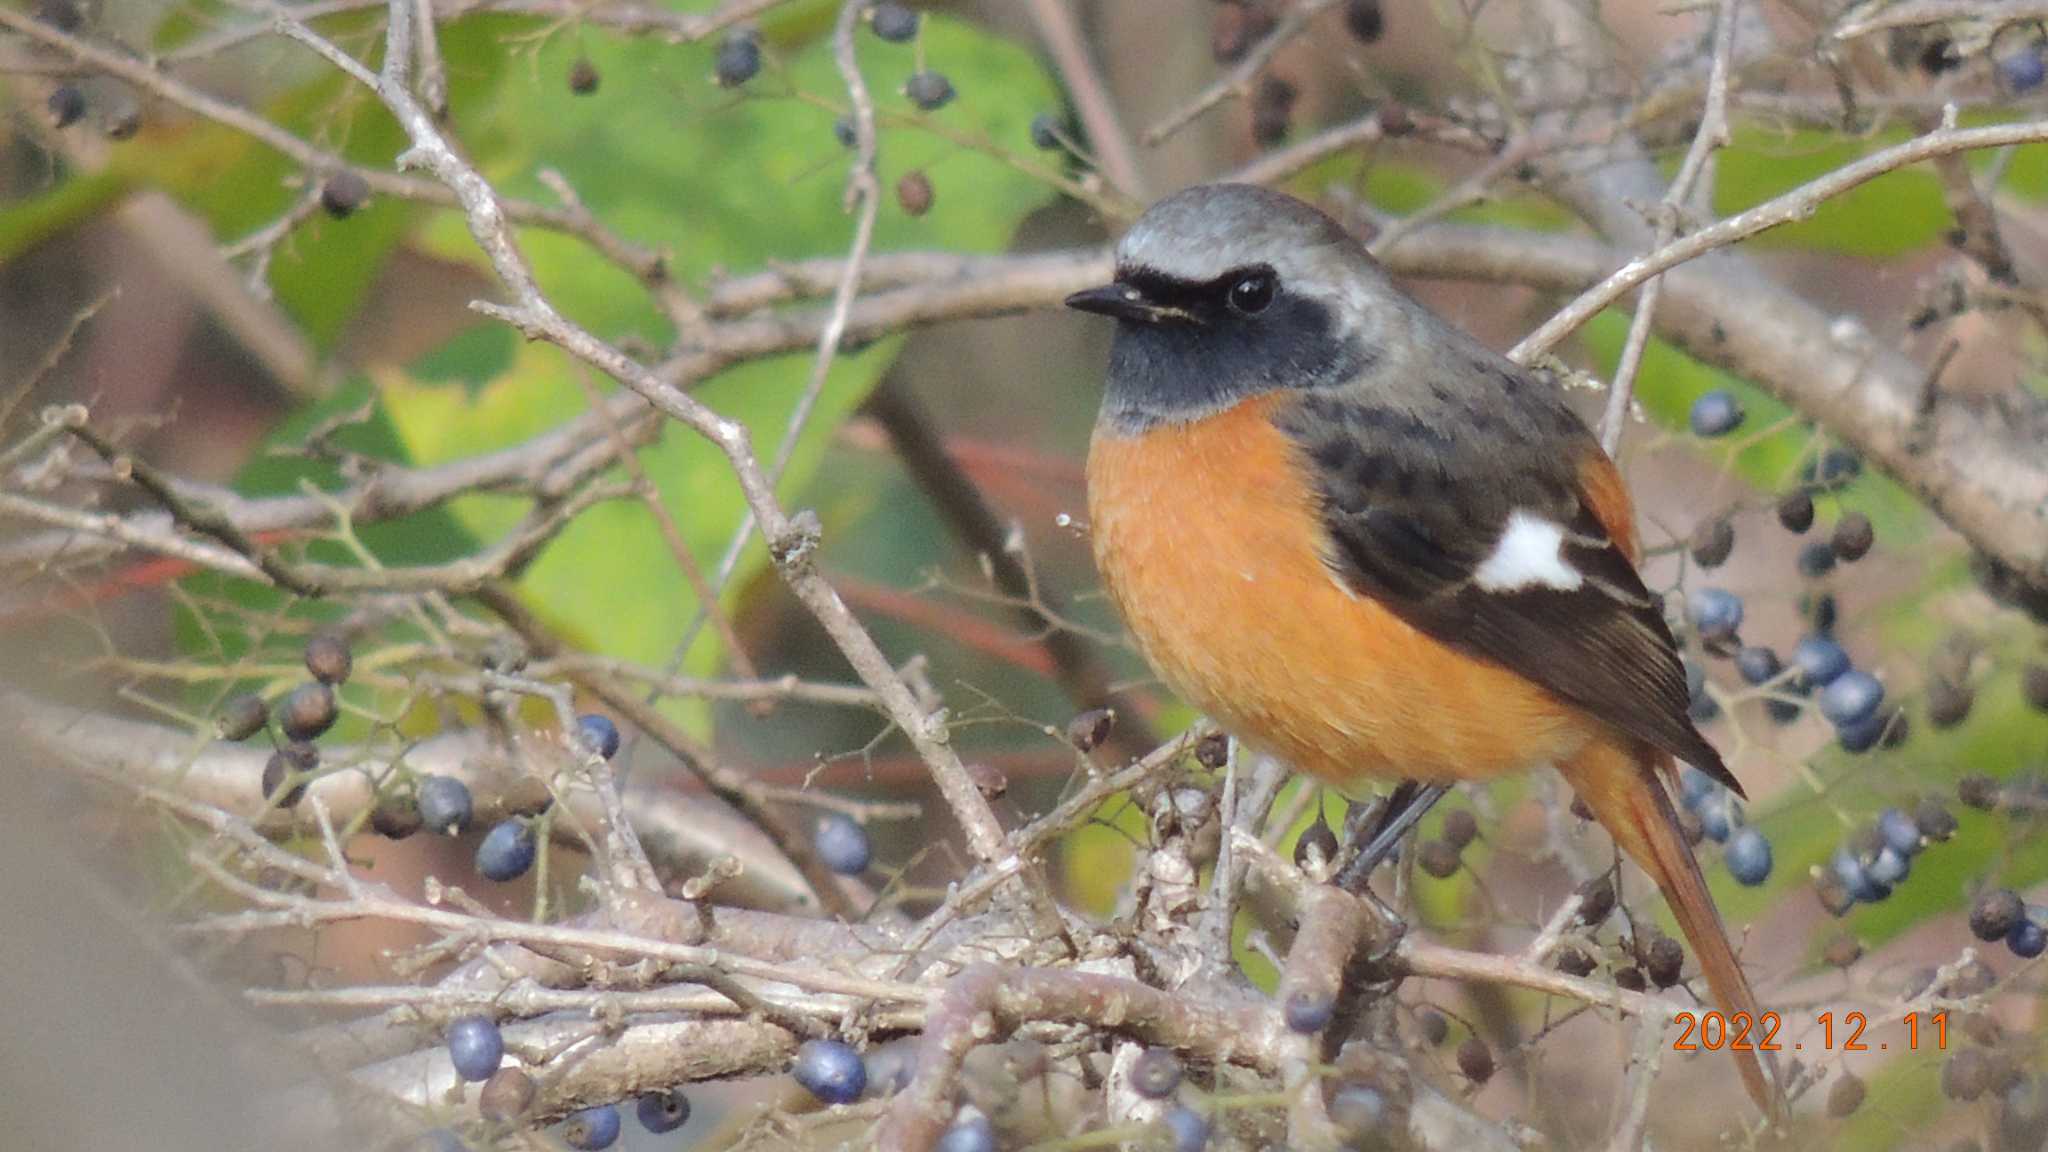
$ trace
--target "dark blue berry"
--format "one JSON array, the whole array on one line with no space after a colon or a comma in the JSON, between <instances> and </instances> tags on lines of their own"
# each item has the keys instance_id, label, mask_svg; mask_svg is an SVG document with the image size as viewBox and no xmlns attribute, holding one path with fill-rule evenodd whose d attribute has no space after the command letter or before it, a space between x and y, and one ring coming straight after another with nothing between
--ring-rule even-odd
<instances>
[{"instance_id":1,"label":"dark blue berry","mask_svg":"<svg viewBox=\"0 0 2048 1152\"><path fill-rule=\"evenodd\" d=\"M1797 682L1801 687L1808 689L1824 687L1851 669L1851 662L1846 650L1831 638L1819 635L1807 635L1796 644L1791 657L1792 663L1798 671Z\"/></svg>"},{"instance_id":2,"label":"dark blue berry","mask_svg":"<svg viewBox=\"0 0 2048 1152\"><path fill-rule=\"evenodd\" d=\"M473 801L470 791L464 783L451 777L436 775L427 775L420 778L417 786L416 803L423 826L433 831L457 835L466 828L473 814Z\"/></svg>"},{"instance_id":3,"label":"dark blue berry","mask_svg":"<svg viewBox=\"0 0 2048 1152\"><path fill-rule=\"evenodd\" d=\"M1201 1152L1207 1146L1211 1132L1211 1124L1207 1118L1187 1106L1175 1105L1168 1108L1162 1116L1162 1121L1171 1139L1172 1152Z\"/></svg>"},{"instance_id":4,"label":"dark blue berry","mask_svg":"<svg viewBox=\"0 0 2048 1152\"><path fill-rule=\"evenodd\" d=\"M618 1140L622 1127L621 1117L615 1106L607 1104L577 1111L568 1117L562 1130L563 1140L572 1147L587 1152L595 1152L608 1148Z\"/></svg>"},{"instance_id":5,"label":"dark blue berry","mask_svg":"<svg viewBox=\"0 0 2048 1152\"><path fill-rule=\"evenodd\" d=\"M678 1088L665 1092L642 1095L637 1101L636 1112L640 1124L649 1132L659 1134L675 1130L687 1122L691 1113L691 1104L682 1089Z\"/></svg>"},{"instance_id":6,"label":"dark blue berry","mask_svg":"<svg viewBox=\"0 0 2048 1152\"><path fill-rule=\"evenodd\" d=\"M835 137L842 146L850 149L857 146L857 132L855 124L851 117L841 116L834 120L833 130Z\"/></svg>"},{"instance_id":7,"label":"dark blue berry","mask_svg":"<svg viewBox=\"0 0 2048 1152\"><path fill-rule=\"evenodd\" d=\"M584 748L607 760L615 757L621 745L621 735L615 723L608 717L601 714L592 713L579 716L577 722L577 736Z\"/></svg>"},{"instance_id":8,"label":"dark blue berry","mask_svg":"<svg viewBox=\"0 0 2048 1152\"><path fill-rule=\"evenodd\" d=\"M480 1082L488 1079L500 1066L504 1052L502 1033L494 1021L487 1016L469 1015L452 1020L446 1031L446 1041L451 1061L458 1076L465 1081Z\"/></svg>"},{"instance_id":9,"label":"dark blue berry","mask_svg":"<svg viewBox=\"0 0 2048 1152\"><path fill-rule=\"evenodd\" d=\"M741 31L728 34L718 48L715 61L715 78L720 87L736 88L751 80L760 70L762 59L758 40L752 32Z\"/></svg>"},{"instance_id":10,"label":"dark blue berry","mask_svg":"<svg viewBox=\"0 0 2048 1152\"><path fill-rule=\"evenodd\" d=\"M1698 635L1705 640L1727 639L1735 635L1743 620L1744 606L1739 596L1720 588L1703 587L1692 590L1687 599L1687 614Z\"/></svg>"},{"instance_id":11,"label":"dark blue berry","mask_svg":"<svg viewBox=\"0 0 2048 1152\"><path fill-rule=\"evenodd\" d=\"M1914 817L1897 808L1886 808L1879 815L1877 825L1881 838L1886 846L1901 854L1909 856L1916 854L1923 849L1922 830Z\"/></svg>"},{"instance_id":12,"label":"dark blue berry","mask_svg":"<svg viewBox=\"0 0 2048 1152\"><path fill-rule=\"evenodd\" d=\"M1049 112L1041 112L1034 116L1029 127L1030 138L1034 146L1043 151L1057 151L1064 148L1060 118Z\"/></svg>"},{"instance_id":13,"label":"dark blue berry","mask_svg":"<svg viewBox=\"0 0 2048 1152\"><path fill-rule=\"evenodd\" d=\"M2000 56L1995 64L2001 79L2012 93L2027 93L2040 86L2048 76L2048 65L2045 65L2040 45L2029 43L2024 47Z\"/></svg>"},{"instance_id":14,"label":"dark blue berry","mask_svg":"<svg viewBox=\"0 0 2048 1152\"><path fill-rule=\"evenodd\" d=\"M1703 834L1709 839L1719 843L1726 843L1734 830L1742 825L1742 811L1734 797L1723 792L1702 802L1694 811L1700 820Z\"/></svg>"},{"instance_id":15,"label":"dark blue berry","mask_svg":"<svg viewBox=\"0 0 2048 1152\"><path fill-rule=\"evenodd\" d=\"M479 846L477 854L477 870L488 879L501 882L517 878L533 866L537 853L537 839L535 829L528 821L515 818L503 821L491 828Z\"/></svg>"},{"instance_id":16,"label":"dark blue berry","mask_svg":"<svg viewBox=\"0 0 2048 1152\"><path fill-rule=\"evenodd\" d=\"M1720 714L1720 705L1707 690L1705 669L1699 664L1688 658L1681 662L1687 680L1689 713L1696 722L1706 723Z\"/></svg>"},{"instance_id":17,"label":"dark blue berry","mask_svg":"<svg viewBox=\"0 0 2048 1152\"><path fill-rule=\"evenodd\" d=\"M859 1052L849 1045L835 1040L808 1040L798 1049L792 1071L797 1082L822 1102L828 1104L849 1104L858 1100L866 1087L866 1069Z\"/></svg>"},{"instance_id":18,"label":"dark blue berry","mask_svg":"<svg viewBox=\"0 0 2048 1152\"><path fill-rule=\"evenodd\" d=\"M1851 849L1844 847L1837 849L1830 861L1830 869L1851 897L1860 902L1878 902L1890 895L1890 889L1876 880Z\"/></svg>"},{"instance_id":19,"label":"dark blue berry","mask_svg":"<svg viewBox=\"0 0 2048 1152\"><path fill-rule=\"evenodd\" d=\"M1325 995L1307 992L1294 992L1287 997L1283 1006L1283 1016L1288 1028L1292 1031L1303 1034L1316 1034L1328 1025L1334 1014L1335 1005L1333 999Z\"/></svg>"},{"instance_id":20,"label":"dark blue berry","mask_svg":"<svg viewBox=\"0 0 2048 1152\"><path fill-rule=\"evenodd\" d=\"M1179 1057L1170 1049L1159 1047L1145 1049L1133 1064L1130 1076L1131 1086L1139 1095L1149 1099L1163 1099L1172 1094L1182 1081L1183 1069Z\"/></svg>"},{"instance_id":21,"label":"dark blue berry","mask_svg":"<svg viewBox=\"0 0 2048 1152\"><path fill-rule=\"evenodd\" d=\"M1859 724L1875 716L1886 695L1882 683L1868 672L1852 668L1829 682L1820 692L1818 700L1822 715L1839 729Z\"/></svg>"},{"instance_id":22,"label":"dark blue berry","mask_svg":"<svg viewBox=\"0 0 2048 1152\"><path fill-rule=\"evenodd\" d=\"M872 7L870 14L872 31L879 39L894 43L905 43L915 38L919 25L919 14L902 3L881 0Z\"/></svg>"},{"instance_id":23,"label":"dark blue berry","mask_svg":"<svg viewBox=\"0 0 2048 1152\"><path fill-rule=\"evenodd\" d=\"M815 839L815 847L820 859L834 872L851 876L862 874L871 864L872 852L870 840L861 825L843 813L829 812L819 818Z\"/></svg>"},{"instance_id":24,"label":"dark blue berry","mask_svg":"<svg viewBox=\"0 0 2048 1152\"><path fill-rule=\"evenodd\" d=\"M1346 1147L1359 1148L1377 1147L1385 1142L1389 1134L1386 1129L1390 1121L1388 1101L1382 1091L1369 1084L1348 1082L1338 1086L1332 1093L1328 1106L1328 1115Z\"/></svg>"},{"instance_id":25,"label":"dark blue berry","mask_svg":"<svg viewBox=\"0 0 2048 1152\"><path fill-rule=\"evenodd\" d=\"M1730 837L1724 853L1724 859L1730 873L1738 882L1747 886L1755 886L1764 883L1771 873L1773 861L1771 844L1761 832L1753 827L1744 827Z\"/></svg>"},{"instance_id":26,"label":"dark blue berry","mask_svg":"<svg viewBox=\"0 0 2048 1152\"><path fill-rule=\"evenodd\" d=\"M1745 414L1733 394L1725 390L1716 389L1702 394L1692 405L1689 420L1693 433L1703 438L1712 438L1725 435L1739 426L1743 421Z\"/></svg>"},{"instance_id":27,"label":"dark blue berry","mask_svg":"<svg viewBox=\"0 0 2048 1152\"><path fill-rule=\"evenodd\" d=\"M1781 661L1773 649L1764 646L1752 645L1741 648L1736 654L1734 661L1738 673L1747 684L1754 686L1766 683L1783 671Z\"/></svg>"},{"instance_id":28,"label":"dark blue berry","mask_svg":"<svg viewBox=\"0 0 2048 1152\"><path fill-rule=\"evenodd\" d=\"M1801 575L1810 579L1818 579L1832 571L1836 563L1836 554L1830 542L1819 540L1811 540L1802 545L1797 555L1796 566Z\"/></svg>"},{"instance_id":29,"label":"dark blue berry","mask_svg":"<svg viewBox=\"0 0 2048 1152\"><path fill-rule=\"evenodd\" d=\"M1719 790L1719 784L1704 773L1689 765L1684 765L1680 773L1680 801L1685 808L1696 808Z\"/></svg>"},{"instance_id":30,"label":"dark blue berry","mask_svg":"<svg viewBox=\"0 0 2048 1152\"><path fill-rule=\"evenodd\" d=\"M1887 711L1873 714L1853 723L1836 727L1837 744L1847 752L1859 754L1876 747L1885 737L1895 714Z\"/></svg>"},{"instance_id":31,"label":"dark blue berry","mask_svg":"<svg viewBox=\"0 0 2048 1152\"><path fill-rule=\"evenodd\" d=\"M1829 489L1843 487L1861 475L1862 463L1860 457L1846 449L1837 447L1827 449L1817 458L1809 458L1802 464L1801 479L1805 485Z\"/></svg>"},{"instance_id":32,"label":"dark blue berry","mask_svg":"<svg viewBox=\"0 0 2048 1152\"><path fill-rule=\"evenodd\" d=\"M1869 865L1868 870L1872 879L1882 885L1895 886L1905 880L1910 872L1910 859L1906 854L1897 852L1886 846L1880 849Z\"/></svg>"},{"instance_id":33,"label":"dark blue berry","mask_svg":"<svg viewBox=\"0 0 2048 1152\"><path fill-rule=\"evenodd\" d=\"M910 101L922 110L934 111L951 102L957 94L948 77L937 71L928 70L915 73L906 81L905 94Z\"/></svg>"},{"instance_id":34,"label":"dark blue berry","mask_svg":"<svg viewBox=\"0 0 2048 1152\"><path fill-rule=\"evenodd\" d=\"M994 1152L995 1136L993 1126L988 1117L977 1110L963 1110L962 1114L942 1136L935 1146L938 1152Z\"/></svg>"},{"instance_id":35,"label":"dark blue berry","mask_svg":"<svg viewBox=\"0 0 2048 1152\"><path fill-rule=\"evenodd\" d=\"M2018 958L2031 959L2041 956L2048 948L2048 930L2032 919L2023 919L2014 924L2006 939L2007 946Z\"/></svg>"}]
</instances>

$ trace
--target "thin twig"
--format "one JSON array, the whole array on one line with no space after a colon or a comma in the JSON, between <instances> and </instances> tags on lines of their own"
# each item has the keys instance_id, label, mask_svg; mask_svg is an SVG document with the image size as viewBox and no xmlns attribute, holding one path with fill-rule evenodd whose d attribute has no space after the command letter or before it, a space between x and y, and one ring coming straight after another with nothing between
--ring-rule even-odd
<instances>
[{"instance_id":1,"label":"thin twig","mask_svg":"<svg viewBox=\"0 0 2048 1152\"><path fill-rule=\"evenodd\" d=\"M1696 183L1706 171L1709 158L1730 139L1726 116L1730 65L1735 43L1739 0L1721 0L1715 12L1709 80L1700 125L1677 173L1661 201L1653 248L1660 248L1671 243ZM1651 332L1662 289L1662 277L1652 277L1642 290L1609 391L1599 433L1602 448L1611 458L1616 452L1629 415L1637 372Z\"/></svg>"},{"instance_id":2,"label":"thin twig","mask_svg":"<svg viewBox=\"0 0 2048 1152\"><path fill-rule=\"evenodd\" d=\"M1069 0L1028 0L1028 13L1066 86L1101 171L1114 190L1125 197L1142 203L1147 197L1138 154L1124 126L1104 76L1082 34Z\"/></svg>"},{"instance_id":3,"label":"thin twig","mask_svg":"<svg viewBox=\"0 0 2048 1152\"><path fill-rule=\"evenodd\" d=\"M1148 147L1156 146L1226 100L1247 97L1257 77L1276 52L1304 30L1315 17L1335 4L1338 0L1299 0L1282 15L1268 34L1246 51L1245 55L1222 76L1188 102L1144 131L1140 140Z\"/></svg>"},{"instance_id":4,"label":"thin twig","mask_svg":"<svg viewBox=\"0 0 2048 1152\"><path fill-rule=\"evenodd\" d=\"M2048 140L2048 120L1939 130L1865 156L1744 212L1726 218L1629 261L1550 318L1511 350L1509 357L1525 363L1547 351L1599 313L1651 277L1716 250L1777 227L1809 217L1823 203L1887 173L1942 155Z\"/></svg>"}]
</instances>

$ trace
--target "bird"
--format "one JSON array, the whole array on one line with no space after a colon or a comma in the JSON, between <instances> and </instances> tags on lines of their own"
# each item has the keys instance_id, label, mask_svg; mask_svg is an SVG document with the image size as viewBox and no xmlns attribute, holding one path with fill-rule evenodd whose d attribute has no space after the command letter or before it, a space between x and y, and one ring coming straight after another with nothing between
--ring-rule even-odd
<instances>
[{"instance_id":1,"label":"bird","mask_svg":"<svg viewBox=\"0 0 2048 1152\"><path fill-rule=\"evenodd\" d=\"M1505 358L1403 291L1355 237L1324 212L1283 192L1246 184L1203 184L1170 195L1146 210L1117 242L1113 282L1069 295L1067 306L1114 319L1107 378L1086 461L1088 530L1102 582L1144 655L1166 685L1246 745L1355 796L1374 783L1445 786L1555 768L1666 898L1722 1011L1763 1018L1667 792L1682 761L1741 795L1741 785L1689 716L1687 679L1660 600L1641 580L1631 499L1611 458L1551 381ZM1782 1115L1782 1088L1756 1052L1735 1053L1744 1087L1769 1116Z\"/></svg>"}]
</instances>

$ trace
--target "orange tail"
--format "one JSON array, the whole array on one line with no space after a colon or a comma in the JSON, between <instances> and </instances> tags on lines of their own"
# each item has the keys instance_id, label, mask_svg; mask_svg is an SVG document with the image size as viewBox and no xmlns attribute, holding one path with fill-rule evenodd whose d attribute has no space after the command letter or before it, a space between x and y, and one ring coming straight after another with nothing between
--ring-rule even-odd
<instances>
[{"instance_id":1,"label":"orange tail","mask_svg":"<svg viewBox=\"0 0 2048 1152\"><path fill-rule=\"evenodd\" d=\"M1760 1011L1696 861L1685 840L1669 796L1657 776L1662 754L1645 749L1635 753L1621 745L1599 742L1560 768L1562 773L1623 850L1657 883L1698 959L1716 1003L1726 1014L1745 1013L1753 1020L1760 1020ZM1755 1052L1734 1052L1746 1090L1773 1120L1784 1116L1786 1107L1773 1058L1763 1053L1768 1069Z\"/></svg>"}]
</instances>

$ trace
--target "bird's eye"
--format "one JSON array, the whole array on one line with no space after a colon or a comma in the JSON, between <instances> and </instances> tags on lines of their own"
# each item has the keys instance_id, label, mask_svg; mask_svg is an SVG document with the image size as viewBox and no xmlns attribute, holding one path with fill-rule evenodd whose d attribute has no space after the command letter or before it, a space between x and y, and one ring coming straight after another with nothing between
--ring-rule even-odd
<instances>
[{"instance_id":1,"label":"bird's eye","mask_svg":"<svg viewBox=\"0 0 2048 1152\"><path fill-rule=\"evenodd\" d=\"M1260 313L1271 303L1277 288L1276 278L1271 272L1262 270L1244 275L1232 285L1229 295L1229 302L1233 309L1243 314L1250 315Z\"/></svg>"}]
</instances>

